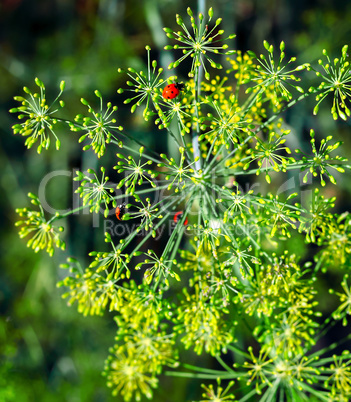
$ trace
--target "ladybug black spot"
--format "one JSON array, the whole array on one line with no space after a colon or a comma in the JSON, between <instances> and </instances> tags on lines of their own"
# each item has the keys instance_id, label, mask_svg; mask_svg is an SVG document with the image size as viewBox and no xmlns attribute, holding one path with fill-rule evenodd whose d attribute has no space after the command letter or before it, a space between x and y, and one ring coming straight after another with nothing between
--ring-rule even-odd
<instances>
[{"instance_id":1,"label":"ladybug black spot","mask_svg":"<svg viewBox=\"0 0 351 402\"><path fill-rule=\"evenodd\" d=\"M183 214L181 213L179 214L174 218L176 218L176 222L177 222L182 218Z\"/></svg>"}]
</instances>

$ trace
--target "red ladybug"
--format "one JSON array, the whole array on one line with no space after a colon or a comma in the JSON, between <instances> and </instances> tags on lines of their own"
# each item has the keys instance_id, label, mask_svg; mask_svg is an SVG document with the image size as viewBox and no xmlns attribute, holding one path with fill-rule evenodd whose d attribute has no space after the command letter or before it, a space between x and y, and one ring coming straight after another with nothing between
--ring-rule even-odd
<instances>
[{"instance_id":1,"label":"red ladybug","mask_svg":"<svg viewBox=\"0 0 351 402\"><path fill-rule=\"evenodd\" d=\"M115 211L116 217L118 220L122 220L122 218L126 211L126 207L125 203L122 204L117 206Z\"/></svg>"},{"instance_id":2,"label":"red ladybug","mask_svg":"<svg viewBox=\"0 0 351 402\"><path fill-rule=\"evenodd\" d=\"M179 212L175 212L177 213L175 214L173 219L176 224L181 220L183 215L183 211L177 211ZM184 225L187 225L188 223L188 219L186 218L184 222Z\"/></svg>"},{"instance_id":3,"label":"red ladybug","mask_svg":"<svg viewBox=\"0 0 351 402\"><path fill-rule=\"evenodd\" d=\"M174 83L167 85L163 90L163 91L162 95L164 99L172 99L176 98L179 94L184 88L184 84L180 83Z\"/></svg>"}]
</instances>

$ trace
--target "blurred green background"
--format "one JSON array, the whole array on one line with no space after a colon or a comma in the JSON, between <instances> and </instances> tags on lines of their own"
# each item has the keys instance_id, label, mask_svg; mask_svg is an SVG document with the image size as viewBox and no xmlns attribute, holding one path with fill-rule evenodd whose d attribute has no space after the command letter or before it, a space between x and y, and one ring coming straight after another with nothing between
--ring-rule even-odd
<instances>
[{"instance_id":1,"label":"blurred green background","mask_svg":"<svg viewBox=\"0 0 351 402\"><path fill-rule=\"evenodd\" d=\"M13 95L22 95L23 85L34 88L34 77L38 77L47 85L48 98L55 96L60 81L65 80L67 84L64 97L68 112L73 104L75 113L79 112L80 96L95 102L93 91L99 88L105 100L120 106L120 123L140 136L137 126L141 120L137 114L127 119L128 111L116 94L116 89L124 85L125 78L116 72L118 67L142 68L145 63L145 45L149 44L153 50L152 54L164 68L172 59L171 52L161 52L167 42L162 30L162 26L175 27L175 13L185 15L187 6L197 11L197 2L181 0L0 0L0 107L1 131L0 142L1 193L0 204L1 223L0 318L0 401L42 401L46 402L119 401L111 396L101 375L104 361L114 340L115 326L111 316L85 318L78 314L75 307L69 308L61 297L62 290L56 288L56 282L63 277L58 266L71 254L85 260L89 251L101 249L103 243L102 228L91 228L90 216L82 214L65 222L67 247L66 252L57 251L52 259L44 253L34 254L19 237L14 225L17 218L15 208L28 206L27 192L37 193L40 182L45 174L54 170L71 171L75 168L84 169L98 166L94 155L88 152L83 154L74 134L67 131L62 133L62 151L51 150L38 155L35 148L29 151L24 148L24 138L12 136L11 126L16 118L7 111L14 106ZM276 45L285 40L288 55L298 55L299 63L314 61L320 57L322 48L326 48L332 56L339 57L341 46L351 41L351 5L350 1L304 0L218 0L206 3L207 7L214 6L215 18L223 17L223 27L228 34L236 31L235 48L263 52L263 38ZM313 126L321 137L332 134L346 142L346 154L351 148L349 123L335 123L329 116L328 106L322 111L318 119L311 117L311 109L303 105L285 116L294 127L300 144L306 142L308 129ZM161 377L161 387L155 394L154 401L175 402L201 398L200 382ZM71 177L62 176L48 185L47 198L55 208L70 208L73 202ZM339 210L347 210L350 191L349 180L344 180L338 188L329 186L326 190L329 195L339 194ZM155 146L155 134L146 137L150 144Z\"/></svg>"}]
</instances>

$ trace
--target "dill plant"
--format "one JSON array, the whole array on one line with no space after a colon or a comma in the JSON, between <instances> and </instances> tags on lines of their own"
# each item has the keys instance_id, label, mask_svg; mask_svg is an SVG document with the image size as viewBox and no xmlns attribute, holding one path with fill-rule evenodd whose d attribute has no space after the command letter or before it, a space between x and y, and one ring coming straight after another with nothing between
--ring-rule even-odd
<instances>
[{"instance_id":1,"label":"dill plant","mask_svg":"<svg viewBox=\"0 0 351 402\"><path fill-rule=\"evenodd\" d=\"M118 205L125 201L126 213L121 218L127 225L136 222L136 228L117 242L105 232L106 249L90 252L91 263L85 267L71 256L63 266L69 274L57 285L65 289L63 296L84 315L113 312L116 323L116 338L105 364L104 374L113 394L120 395L127 401L152 398L161 374L202 380L202 402L236 401L348 401L351 397L351 353L344 346L350 337L323 347L317 342L339 321L346 326L351 312L349 269L351 238L351 218L348 212L334 213L335 198L323 192L328 180L334 185L338 176L350 168L346 159L338 154L342 143L329 136L317 142L314 130L310 131L310 150L290 149L288 139L295 135L283 119L282 112L311 96L317 102L311 114L317 115L322 101L332 97L331 118L346 120L350 115L349 105L351 76L346 44L341 51L341 57L331 60L325 49L318 64L297 64L296 57L286 59L283 41L277 49L264 41L265 55L229 50L234 34L225 39L219 20L213 21L213 10L196 16L188 9L189 22L177 14L176 21L181 30L163 29L172 43L165 48L182 54L169 68L188 63L188 78L182 78L186 89L174 99L166 100L162 97L162 87L179 79L162 70L150 56L150 46L146 47L148 61L146 71L118 70L127 77L126 87L116 92L126 95L125 103L131 105L131 113L141 106L143 118L155 125L159 135L170 135L179 156L157 153L126 133L118 123L118 109L109 102L105 107L100 91L94 91L100 103L97 107L82 99L89 113L67 120L47 104L44 84L37 78L38 94L25 88L26 97L14 97L22 105L12 109L23 123L13 125L13 133L25 136L28 149L39 140L38 153L49 147L51 134L56 140L56 147L61 146L55 128L60 124L74 132L81 132L79 142L88 141L83 150L91 149L104 165L97 171L77 172L78 191L84 206L63 214L56 213L48 219L37 195L29 194L35 209L18 208L20 236L29 238L27 245L37 252L44 249L52 256L55 248L64 248L60 219L85 207L93 214L104 210L105 217ZM302 203L300 191L277 194L267 191L243 190L240 183L251 177L269 187L278 178L287 180L290 171L303 172L303 182L309 181L314 190L308 203ZM330 293L337 308L329 318L318 308L320 275L331 269L344 278ZM301 237L317 251L304 263L298 251L292 253L286 246L291 237ZM222 369L194 366L187 361L187 349L199 355L210 354ZM172 228L161 251L152 249L150 240L165 225ZM116 147L115 161L104 159L106 147ZM149 197L156 192L162 192L162 198L152 203ZM227 57L228 67L224 70L217 56ZM308 85L314 75L320 80L317 86ZM113 167L117 171L114 178L104 174ZM180 218L173 222L174 213L181 210ZM114 189L123 189L123 194L115 196ZM59 98L62 94L65 85L61 82ZM141 232L142 240L134 241Z\"/></svg>"}]
</instances>

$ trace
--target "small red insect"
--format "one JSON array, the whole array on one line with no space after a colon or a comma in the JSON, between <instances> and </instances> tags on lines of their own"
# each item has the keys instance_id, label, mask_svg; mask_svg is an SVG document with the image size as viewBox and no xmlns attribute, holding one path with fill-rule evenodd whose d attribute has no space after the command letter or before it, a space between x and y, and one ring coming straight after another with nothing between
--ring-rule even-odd
<instances>
[{"instance_id":1,"label":"small red insect","mask_svg":"<svg viewBox=\"0 0 351 402\"><path fill-rule=\"evenodd\" d=\"M124 203L122 204L117 206L115 211L116 217L118 220L122 220L122 218L126 211L126 204Z\"/></svg>"},{"instance_id":2,"label":"small red insect","mask_svg":"<svg viewBox=\"0 0 351 402\"><path fill-rule=\"evenodd\" d=\"M181 220L183 215L183 211L177 211L179 212L175 212L177 213L175 214L173 219L176 224ZM188 223L188 219L186 218L184 222L184 225L187 225Z\"/></svg>"},{"instance_id":3,"label":"small red insect","mask_svg":"<svg viewBox=\"0 0 351 402\"><path fill-rule=\"evenodd\" d=\"M177 83L168 84L163 90L163 92L162 94L163 98L168 99L172 99L176 98L179 94L184 88L184 84L175 82Z\"/></svg>"}]
</instances>

